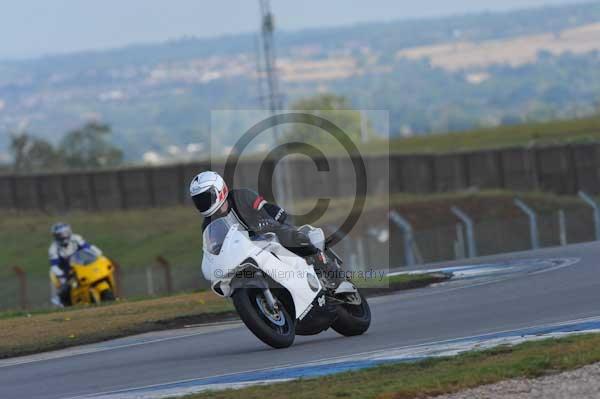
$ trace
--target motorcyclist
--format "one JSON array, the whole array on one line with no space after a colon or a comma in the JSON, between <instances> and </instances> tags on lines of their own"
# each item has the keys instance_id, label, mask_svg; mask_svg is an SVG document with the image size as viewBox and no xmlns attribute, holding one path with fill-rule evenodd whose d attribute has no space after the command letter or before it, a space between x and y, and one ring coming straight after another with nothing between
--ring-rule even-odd
<instances>
[{"instance_id":1,"label":"motorcyclist","mask_svg":"<svg viewBox=\"0 0 600 399\"><path fill-rule=\"evenodd\" d=\"M240 223L252 234L262 234L270 232L275 233L280 243L286 248L300 256L325 262L325 258L311 242L308 236L286 222L287 215L285 211L277 205L269 203L262 197L250 189L234 189L230 191L222 177L218 173L211 171L206 171L195 176L190 185L190 194L197 209L204 216L203 231L213 220L228 215L231 211Z\"/></svg>"},{"instance_id":2,"label":"motorcyclist","mask_svg":"<svg viewBox=\"0 0 600 399\"><path fill-rule=\"evenodd\" d=\"M53 241L49 248L49 258L51 279L55 279L59 283L59 287L52 285L53 289L51 300L52 303L58 306L70 306L70 289L69 278L71 270L70 259L73 254L82 249L88 249L94 252L99 256L102 254L98 248L88 243L79 235L73 234L70 225L62 222L54 224L51 228L51 233L53 237Z\"/></svg>"}]
</instances>

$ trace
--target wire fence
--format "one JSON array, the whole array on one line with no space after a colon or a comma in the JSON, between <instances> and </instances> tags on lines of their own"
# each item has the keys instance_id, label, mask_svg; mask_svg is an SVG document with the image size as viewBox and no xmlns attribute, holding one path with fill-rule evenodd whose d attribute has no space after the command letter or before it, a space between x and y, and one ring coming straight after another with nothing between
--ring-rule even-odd
<instances>
[{"instance_id":1,"label":"wire fence","mask_svg":"<svg viewBox=\"0 0 600 399\"><path fill-rule=\"evenodd\" d=\"M482 256L536 249L532 237L532 227L531 220L525 216L501 219L474 221L474 245L478 256ZM537 234L539 248L544 248L562 245L595 241L595 228L591 210L575 208L562 210L564 225L561 226L561 219L560 210L537 213L535 230ZM417 263L429 263L469 258L468 241L465 224L457 222L456 224L442 226L413 232L412 244L409 248ZM400 245L405 235L399 228L391 224L390 267L397 267L408 266L406 246ZM375 248L369 253L377 253Z\"/></svg>"},{"instance_id":2,"label":"wire fence","mask_svg":"<svg viewBox=\"0 0 600 399\"><path fill-rule=\"evenodd\" d=\"M180 265L164 267L157 264L142 268L123 268L117 274L118 296L124 298L135 298L159 296L175 293L196 291L208 288L208 283L202 276L200 265ZM51 286L48 276L35 275L26 277L26 287L22 286L17 274L14 275L0 282L0 309L41 308L50 306ZM25 288L25 296L22 295Z\"/></svg>"},{"instance_id":3,"label":"wire fence","mask_svg":"<svg viewBox=\"0 0 600 399\"><path fill-rule=\"evenodd\" d=\"M479 256L529 250L537 245L541 248L596 240L596 230L592 210L585 208L571 208L537 213L534 227L531 220L524 214L519 217L473 221L472 242L469 242L468 226L461 222L408 232L392 222L384 226L369 226L362 235L347 237L334 248L345 261L346 268L354 271L375 270L419 264L462 259L473 255L472 250ZM171 265L168 260L158 257L155 263L145 268L120 268L118 275L119 297L134 298L206 289L209 285L203 278L200 265ZM25 280L15 273L10 277L0 281L0 309L34 308L50 306L50 284L47 276L25 276ZM382 232L388 229L386 234L371 234L375 228ZM533 239L532 234L537 235L537 242Z\"/></svg>"}]
</instances>

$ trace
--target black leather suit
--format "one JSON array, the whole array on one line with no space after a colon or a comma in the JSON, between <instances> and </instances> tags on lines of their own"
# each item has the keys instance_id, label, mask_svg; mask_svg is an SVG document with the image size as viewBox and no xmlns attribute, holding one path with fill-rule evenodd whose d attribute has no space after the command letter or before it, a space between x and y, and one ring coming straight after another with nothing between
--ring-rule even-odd
<instances>
[{"instance_id":1,"label":"black leather suit","mask_svg":"<svg viewBox=\"0 0 600 399\"><path fill-rule=\"evenodd\" d=\"M248 189L234 189L229 192L227 199L230 208L230 212L234 212L238 219L251 234L262 234L271 232L276 234L281 244L291 251L302 257L312 256L318 253L318 249L312 245L307 236L299 231L295 226L286 223L286 219L287 215L283 209L276 205L269 203L262 197L253 191ZM203 224L203 231L210 223L223 215L216 214L205 218Z\"/></svg>"}]
</instances>

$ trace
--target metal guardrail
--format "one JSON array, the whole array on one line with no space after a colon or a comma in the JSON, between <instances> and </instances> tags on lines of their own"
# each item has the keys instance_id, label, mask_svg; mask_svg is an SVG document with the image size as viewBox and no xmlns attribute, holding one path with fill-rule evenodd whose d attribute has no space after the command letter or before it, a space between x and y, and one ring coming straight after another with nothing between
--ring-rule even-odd
<instances>
[{"instance_id":1,"label":"metal guardrail","mask_svg":"<svg viewBox=\"0 0 600 399\"><path fill-rule=\"evenodd\" d=\"M537 216L535 211L524 202L516 197L514 200L515 205L525 213L529 219L530 230L531 244L532 249L538 249L540 246L539 234Z\"/></svg>"},{"instance_id":2,"label":"metal guardrail","mask_svg":"<svg viewBox=\"0 0 600 399\"><path fill-rule=\"evenodd\" d=\"M414 231L411 224L395 210L392 210L389 214L390 220L398 227L402 230L404 238L404 244L405 262L407 266L412 266L416 264L415 254L413 250L414 244Z\"/></svg>"},{"instance_id":3,"label":"metal guardrail","mask_svg":"<svg viewBox=\"0 0 600 399\"><path fill-rule=\"evenodd\" d=\"M566 216L565 211L561 208L558 212L559 234L560 245L565 247L568 243L567 235Z\"/></svg>"},{"instance_id":4,"label":"metal guardrail","mask_svg":"<svg viewBox=\"0 0 600 399\"><path fill-rule=\"evenodd\" d=\"M477 247L476 243L474 223L472 219L463 211L459 208L454 205L451 209L452 213L463 222L466 228L467 241L468 257L470 258L477 257L478 255Z\"/></svg>"},{"instance_id":5,"label":"metal guardrail","mask_svg":"<svg viewBox=\"0 0 600 399\"><path fill-rule=\"evenodd\" d=\"M590 195L580 190L578 194L581 199L593 209L594 216L595 234L596 240L600 242L600 206L597 201L593 199Z\"/></svg>"}]
</instances>

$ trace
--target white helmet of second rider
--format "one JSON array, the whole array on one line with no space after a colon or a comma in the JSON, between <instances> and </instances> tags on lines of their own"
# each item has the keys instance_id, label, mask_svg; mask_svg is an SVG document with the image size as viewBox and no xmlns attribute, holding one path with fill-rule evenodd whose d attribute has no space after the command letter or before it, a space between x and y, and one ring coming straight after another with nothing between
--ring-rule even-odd
<instances>
[{"instance_id":1,"label":"white helmet of second rider","mask_svg":"<svg viewBox=\"0 0 600 399\"><path fill-rule=\"evenodd\" d=\"M223 205L227 198L228 192L228 188L224 180L218 173L210 171L203 172L194 177L190 185L190 194L198 211L205 217L211 216Z\"/></svg>"}]
</instances>

